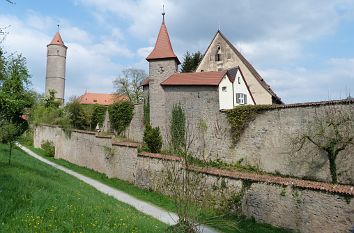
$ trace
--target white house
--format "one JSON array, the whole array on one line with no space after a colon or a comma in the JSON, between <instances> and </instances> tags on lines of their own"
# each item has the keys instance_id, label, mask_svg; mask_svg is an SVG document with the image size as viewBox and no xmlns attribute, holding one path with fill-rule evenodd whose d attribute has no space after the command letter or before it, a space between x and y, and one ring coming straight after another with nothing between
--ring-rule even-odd
<instances>
[{"instance_id":1,"label":"white house","mask_svg":"<svg viewBox=\"0 0 354 233\"><path fill-rule=\"evenodd\" d=\"M187 73L176 73L171 76L161 83L161 86L166 87L177 86L182 95L183 90L187 89L182 87L186 87L190 90L190 86L193 86L193 90L198 93L207 88L211 92L209 96L215 96L215 98L218 98L219 105L219 109L231 109L239 105L256 105L252 95L239 67L236 67L231 69L222 71L201 72ZM213 95L212 92L216 94L217 95Z\"/></svg>"}]
</instances>

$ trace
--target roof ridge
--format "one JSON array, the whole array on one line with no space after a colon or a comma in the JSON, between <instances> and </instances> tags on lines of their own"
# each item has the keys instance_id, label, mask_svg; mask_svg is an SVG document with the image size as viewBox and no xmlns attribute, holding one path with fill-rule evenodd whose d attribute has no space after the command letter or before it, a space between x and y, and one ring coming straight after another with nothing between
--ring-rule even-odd
<instances>
[{"instance_id":1,"label":"roof ridge","mask_svg":"<svg viewBox=\"0 0 354 233\"><path fill-rule=\"evenodd\" d=\"M256 70L250 62L239 52L236 48L223 34L220 30L218 30L212 41L213 41L218 33L220 34L220 35L227 43L237 55L244 64L250 71L255 77L257 81L261 84L262 87L266 89L267 93L268 92L275 98L280 102L283 103L281 100L281 98L277 96L277 95L266 82L263 78Z\"/></svg>"}]
</instances>

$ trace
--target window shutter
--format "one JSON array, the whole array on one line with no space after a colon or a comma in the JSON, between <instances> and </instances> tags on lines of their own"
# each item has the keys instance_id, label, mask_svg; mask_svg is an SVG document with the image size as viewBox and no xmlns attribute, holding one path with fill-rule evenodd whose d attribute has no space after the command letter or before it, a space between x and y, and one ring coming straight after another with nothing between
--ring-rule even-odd
<instances>
[{"instance_id":1,"label":"window shutter","mask_svg":"<svg viewBox=\"0 0 354 233\"><path fill-rule=\"evenodd\" d=\"M248 95L244 94L244 104L247 104L247 96Z\"/></svg>"}]
</instances>

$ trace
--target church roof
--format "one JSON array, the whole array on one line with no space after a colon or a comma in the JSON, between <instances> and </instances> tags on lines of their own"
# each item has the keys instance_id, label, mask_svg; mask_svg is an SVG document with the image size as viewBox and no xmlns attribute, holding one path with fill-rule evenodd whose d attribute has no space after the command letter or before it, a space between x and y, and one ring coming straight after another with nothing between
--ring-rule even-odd
<instances>
[{"instance_id":1,"label":"church roof","mask_svg":"<svg viewBox=\"0 0 354 233\"><path fill-rule=\"evenodd\" d=\"M265 90L271 94L273 99L278 103L283 104L283 103L280 97L279 98L276 94L261 76L247 59L243 56L227 38L222 34L220 30L218 30L215 35L208 47L204 55L204 57L206 53L209 49L214 40L218 34L223 38L230 47L249 70Z\"/></svg>"},{"instance_id":2,"label":"church roof","mask_svg":"<svg viewBox=\"0 0 354 233\"><path fill-rule=\"evenodd\" d=\"M167 28L163 19L160 29L153 51L149 54L146 60L150 61L151 60L169 58L175 58L178 64L180 64L180 62L174 52L172 47Z\"/></svg>"},{"instance_id":3,"label":"church roof","mask_svg":"<svg viewBox=\"0 0 354 233\"><path fill-rule=\"evenodd\" d=\"M218 86L223 77L227 74L227 70L223 70L225 71L216 71L204 72L182 73L176 73L172 75L160 84L162 85L167 86L173 86L177 85L186 86L192 85L193 86Z\"/></svg>"},{"instance_id":4,"label":"church roof","mask_svg":"<svg viewBox=\"0 0 354 233\"><path fill-rule=\"evenodd\" d=\"M60 31L56 32L56 33L49 45L58 45L66 47L64 44L64 43L59 32Z\"/></svg>"},{"instance_id":5,"label":"church roof","mask_svg":"<svg viewBox=\"0 0 354 233\"><path fill-rule=\"evenodd\" d=\"M126 96L114 94L93 93L86 92L85 94L79 97L80 100L80 104L94 104L105 105L105 106L113 104L115 102L127 100L129 99Z\"/></svg>"}]
</instances>

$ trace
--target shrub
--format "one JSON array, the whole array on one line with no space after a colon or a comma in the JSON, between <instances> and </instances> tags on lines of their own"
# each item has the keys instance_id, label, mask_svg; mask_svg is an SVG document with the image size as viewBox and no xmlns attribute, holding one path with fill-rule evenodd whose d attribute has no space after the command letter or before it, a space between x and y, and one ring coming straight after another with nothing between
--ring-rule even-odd
<instances>
[{"instance_id":1,"label":"shrub","mask_svg":"<svg viewBox=\"0 0 354 233\"><path fill-rule=\"evenodd\" d=\"M162 145L162 138L160 134L160 130L159 127L154 128L147 124L145 128L143 140L146 146L148 151L154 153L158 153L161 151Z\"/></svg>"},{"instance_id":2,"label":"shrub","mask_svg":"<svg viewBox=\"0 0 354 233\"><path fill-rule=\"evenodd\" d=\"M48 140L44 141L41 145L41 148L46 152L46 156L50 157L54 157L55 153L55 147L52 141L49 141Z\"/></svg>"},{"instance_id":3,"label":"shrub","mask_svg":"<svg viewBox=\"0 0 354 233\"><path fill-rule=\"evenodd\" d=\"M110 106L109 109L109 115L112 129L115 130L118 135L122 133L129 125L133 117L133 113L134 107L133 103L129 101L123 101L121 102L117 102Z\"/></svg>"},{"instance_id":4,"label":"shrub","mask_svg":"<svg viewBox=\"0 0 354 233\"><path fill-rule=\"evenodd\" d=\"M79 129L83 130L88 129L90 124L90 120L85 111L78 98L72 98L70 102L66 104L65 109L68 113L71 123L71 124L75 129Z\"/></svg>"},{"instance_id":5,"label":"shrub","mask_svg":"<svg viewBox=\"0 0 354 233\"><path fill-rule=\"evenodd\" d=\"M23 133L18 140L22 145L29 146L33 146L33 130L31 129L29 129Z\"/></svg>"},{"instance_id":6,"label":"shrub","mask_svg":"<svg viewBox=\"0 0 354 233\"><path fill-rule=\"evenodd\" d=\"M93 111L91 118L91 129L95 129L98 123L99 127L101 127L103 126L104 118L105 120L105 115L107 108L105 106L99 105L95 105Z\"/></svg>"}]
</instances>

